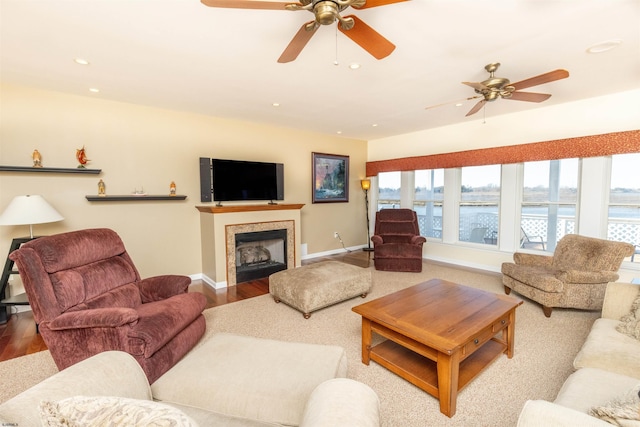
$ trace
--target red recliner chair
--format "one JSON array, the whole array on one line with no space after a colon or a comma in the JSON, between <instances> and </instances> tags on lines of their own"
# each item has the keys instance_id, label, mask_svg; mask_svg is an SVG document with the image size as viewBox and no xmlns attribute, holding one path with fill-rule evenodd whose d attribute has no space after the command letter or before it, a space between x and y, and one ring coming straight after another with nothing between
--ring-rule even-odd
<instances>
[{"instance_id":1,"label":"red recliner chair","mask_svg":"<svg viewBox=\"0 0 640 427\"><path fill-rule=\"evenodd\" d=\"M39 238L24 244L9 256L16 264L41 334L57 366L61 370L93 355L108 350L120 350L133 355L140 364L151 383L179 361L201 338L205 330L205 320L202 312L207 304L204 294L186 292L191 281L188 276L166 275L141 279L119 236L110 229L88 229Z\"/></svg>"},{"instance_id":2,"label":"red recliner chair","mask_svg":"<svg viewBox=\"0 0 640 427\"><path fill-rule=\"evenodd\" d=\"M374 265L377 270L408 272L422 272L422 245L427 239L420 235L416 212L410 209L381 209L376 215L374 234L371 239L374 245Z\"/></svg>"}]
</instances>

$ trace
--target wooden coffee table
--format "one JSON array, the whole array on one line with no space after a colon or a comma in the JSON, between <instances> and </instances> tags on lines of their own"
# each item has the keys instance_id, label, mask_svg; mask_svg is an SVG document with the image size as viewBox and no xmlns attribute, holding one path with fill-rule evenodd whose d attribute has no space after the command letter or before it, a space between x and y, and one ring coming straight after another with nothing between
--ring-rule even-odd
<instances>
[{"instance_id":1,"label":"wooden coffee table","mask_svg":"<svg viewBox=\"0 0 640 427\"><path fill-rule=\"evenodd\" d=\"M354 307L352 310L362 316L362 362L367 365L373 360L440 400L440 411L451 418L455 414L458 391L462 389L485 368L504 353L511 359L513 355L515 320L515 309L523 302L518 299L473 288L438 279L428 281ZM372 332L387 339L372 348Z\"/></svg>"}]
</instances>

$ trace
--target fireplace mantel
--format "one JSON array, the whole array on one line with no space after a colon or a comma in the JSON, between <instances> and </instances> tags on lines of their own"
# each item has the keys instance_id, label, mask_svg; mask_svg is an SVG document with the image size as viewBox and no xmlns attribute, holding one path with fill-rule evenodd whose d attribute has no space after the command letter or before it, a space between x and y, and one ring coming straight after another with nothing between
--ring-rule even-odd
<instances>
[{"instance_id":1,"label":"fireplace mantel","mask_svg":"<svg viewBox=\"0 0 640 427\"><path fill-rule=\"evenodd\" d=\"M227 233L244 226L250 230L254 229L266 230L275 225L280 225L276 228L288 228L280 226L282 222L291 221L293 234L290 238L288 246L292 250L293 263L289 257L287 263L291 269L293 264L296 268L301 265L300 251L301 239L301 210L304 204L265 204L258 205L237 205L221 206L207 205L195 206L200 214L203 278L204 282L217 289L235 285L235 274L229 274L230 258L227 245L228 239ZM233 267L235 270L235 258L233 254Z\"/></svg>"},{"instance_id":2,"label":"fireplace mantel","mask_svg":"<svg viewBox=\"0 0 640 427\"><path fill-rule=\"evenodd\" d=\"M264 204L262 205L241 205L219 206L195 206L201 213L209 213L213 214L224 213L249 212L260 211L285 210L300 210L305 204Z\"/></svg>"}]
</instances>

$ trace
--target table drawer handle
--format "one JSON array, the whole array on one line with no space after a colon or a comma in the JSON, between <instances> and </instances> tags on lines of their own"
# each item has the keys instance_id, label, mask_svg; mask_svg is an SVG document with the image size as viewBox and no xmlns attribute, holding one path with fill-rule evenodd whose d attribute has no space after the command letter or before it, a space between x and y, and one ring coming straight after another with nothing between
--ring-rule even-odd
<instances>
[{"instance_id":1,"label":"table drawer handle","mask_svg":"<svg viewBox=\"0 0 640 427\"><path fill-rule=\"evenodd\" d=\"M503 320L502 318L501 323L503 326L506 322L506 320L504 319Z\"/></svg>"},{"instance_id":2,"label":"table drawer handle","mask_svg":"<svg viewBox=\"0 0 640 427\"><path fill-rule=\"evenodd\" d=\"M478 345L479 343L479 339L475 338L477 339L474 339L474 344Z\"/></svg>"}]
</instances>

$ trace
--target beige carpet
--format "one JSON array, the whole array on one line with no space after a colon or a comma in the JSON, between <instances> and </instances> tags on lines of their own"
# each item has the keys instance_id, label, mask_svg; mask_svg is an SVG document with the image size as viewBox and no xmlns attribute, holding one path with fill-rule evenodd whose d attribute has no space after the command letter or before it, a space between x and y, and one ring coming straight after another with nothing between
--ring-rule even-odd
<instances>
[{"instance_id":1,"label":"beige carpet","mask_svg":"<svg viewBox=\"0 0 640 427\"><path fill-rule=\"evenodd\" d=\"M502 293L500 277L425 263L423 273L396 273L373 271L373 291L366 299L356 298L313 313L310 319L305 320L299 312L283 304L277 304L267 295L210 309L205 312L207 320L207 336L221 331L282 340L340 345L346 349L349 359L348 376L370 385L380 396L382 420L384 427L438 426L513 426L526 399L553 399L566 378L572 371L572 362L598 313L556 309L550 318L545 318L540 307L534 303L527 301L517 309L516 320L515 355L511 360L501 356L458 395L457 412L452 419L440 414L437 400L373 362L367 367L360 362L360 317L350 310L353 306L411 285L436 277L487 290ZM0 363L0 402L5 400L55 372L55 368L48 351Z\"/></svg>"}]
</instances>

